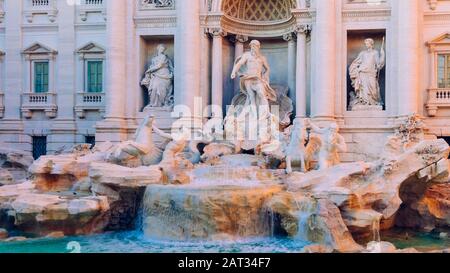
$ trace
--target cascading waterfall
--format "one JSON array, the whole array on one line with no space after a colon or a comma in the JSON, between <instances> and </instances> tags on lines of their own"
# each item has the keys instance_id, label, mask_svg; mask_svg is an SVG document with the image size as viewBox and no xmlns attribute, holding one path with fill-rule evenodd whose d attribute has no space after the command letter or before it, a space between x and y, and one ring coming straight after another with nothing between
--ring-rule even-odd
<instances>
[{"instance_id":1,"label":"cascading waterfall","mask_svg":"<svg viewBox=\"0 0 450 273\"><path fill-rule=\"evenodd\" d=\"M367 250L371 253L381 253L382 251L382 243L381 239L380 230L382 216L380 215L381 216L374 217L372 225L372 232L373 240L367 246Z\"/></svg>"},{"instance_id":2,"label":"cascading waterfall","mask_svg":"<svg viewBox=\"0 0 450 273\"><path fill-rule=\"evenodd\" d=\"M297 225L298 229L297 234L294 239L304 241L309 241L309 235L311 228L311 219L312 215L316 208L316 202L310 202L309 198L308 201L304 202L298 200L294 193L287 191L292 197L292 199L295 204L297 212L296 211L297 221Z\"/></svg>"},{"instance_id":3,"label":"cascading waterfall","mask_svg":"<svg viewBox=\"0 0 450 273\"><path fill-rule=\"evenodd\" d=\"M381 217L376 217L378 218L374 218L373 223L372 229L373 235L373 241L378 243L381 242L380 229Z\"/></svg>"}]
</instances>

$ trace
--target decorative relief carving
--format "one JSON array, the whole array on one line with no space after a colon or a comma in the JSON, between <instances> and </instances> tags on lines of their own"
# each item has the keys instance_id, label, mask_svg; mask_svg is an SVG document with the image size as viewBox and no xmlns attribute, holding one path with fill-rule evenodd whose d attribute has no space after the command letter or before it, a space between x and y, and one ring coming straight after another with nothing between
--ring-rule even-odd
<instances>
[{"instance_id":1,"label":"decorative relief carving","mask_svg":"<svg viewBox=\"0 0 450 273\"><path fill-rule=\"evenodd\" d=\"M283 36L283 40L287 41L288 42L295 41L295 33L291 32L291 33L284 34Z\"/></svg>"},{"instance_id":2,"label":"decorative relief carving","mask_svg":"<svg viewBox=\"0 0 450 273\"><path fill-rule=\"evenodd\" d=\"M249 38L248 36L240 35L236 35L235 38L236 42L244 43L248 42Z\"/></svg>"},{"instance_id":3,"label":"decorative relief carving","mask_svg":"<svg viewBox=\"0 0 450 273\"><path fill-rule=\"evenodd\" d=\"M222 7L222 11L229 17L245 21L277 21L288 20L291 16L291 9L295 8L295 0L268 0L264 1L254 0L248 0L244 1L238 0L228 0L223 2Z\"/></svg>"},{"instance_id":4,"label":"decorative relief carving","mask_svg":"<svg viewBox=\"0 0 450 273\"><path fill-rule=\"evenodd\" d=\"M391 16L391 10L387 9L380 9L372 10L368 9L370 10L347 10L343 12L343 19L345 22L349 22L355 21L353 22L364 21L388 21Z\"/></svg>"},{"instance_id":5,"label":"decorative relief carving","mask_svg":"<svg viewBox=\"0 0 450 273\"><path fill-rule=\"evenodd\" d=\"M438 0L428 0L429 5L431 10L435 10L437 8Z\"/></svg>"},{"instance_id":6,"label":"decorative relief carving","mask_svg":"<svg viewBox=\"0 0 450 273\"><path fill-rule=\"evenodd\" d=\"M141 0L141 9L171 9L175 8L175 0Z\"/></svg>"},{"instance_id":7,"label":"decorative relief carving","mask_svg":"<svg viewBox=\"0 0 450 273\"><path fill-rule=\"evenodd\" d=\"M135 23L137 28L164 28L166 29L171 28L175 28L177 20L175 16L168 16L166 17L155 17L157 18L149 17L135 17Z\"/></svg>"},{"instance_id":8,"label":"decorative relief carving","mask_svg":"<svg viewBox=\"0 0 450 273\"><path fill-rule=\"evenodd\" d=\"M298 34L303 34L308 35L310 33L312 29L312 25L308 24L299 24L295 26L295 32L298 36Z\"/></svg>"}]
</instances>

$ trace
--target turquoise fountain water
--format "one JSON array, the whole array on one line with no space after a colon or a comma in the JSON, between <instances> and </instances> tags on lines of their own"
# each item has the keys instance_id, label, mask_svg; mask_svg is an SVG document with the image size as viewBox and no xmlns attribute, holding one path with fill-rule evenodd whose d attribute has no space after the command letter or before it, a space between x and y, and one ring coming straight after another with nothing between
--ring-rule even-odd
<instances>
[{"instance_id":1,"label":"turquoise fountain water","mask_svg":"<svg viewBox=\"0 0 450 273\"><path fill-rule=\"evenodd\" d=\"M281 253L298 252L309 243L296 240L269 238L250 238L232 241L195 241L187 242L165 241L150 240L146 239L140 231L130 231L132 232L109 233L91 236L69 237L58 239L38 239L21 242L0 243L0 253L81 253L186 253L238 253L242 252L261 253Z\"/></svg>"},{"instance_id":2,"label":"turquoise fountain water","mask_svg":"<svg viewBox=\"0 0 450 273\"><path fill-rule=\"evenodd\" d=\"M0 243L0 253L75 253L79 252L84 253L238 253L242 252L249 253L296 253L309 243L299 240L294 240L286 238L250 238L232 241L196 241L186 242L164 241L147 240L141 231L129 231L131 232L109 233L90 236L68 237L56 239L34 239L22 242ZM412 247L416 248L420 251L426 251L442 249L450 247L450 239L441 238L423 233L416 233L412 231L399 230L386 234L382 234L382 240L391 242L400 249ZM407 233L409 234L408 239L403 236Z\"/></svg>"}]
</instances>

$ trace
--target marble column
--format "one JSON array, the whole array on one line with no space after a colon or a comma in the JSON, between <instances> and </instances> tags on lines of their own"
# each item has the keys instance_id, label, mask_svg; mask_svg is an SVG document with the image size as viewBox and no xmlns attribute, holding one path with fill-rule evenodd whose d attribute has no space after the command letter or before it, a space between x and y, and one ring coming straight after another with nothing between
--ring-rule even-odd
<instances>
[{"instance_id":1,"label":"marble column","mask_svg":"<svg viewBox=\"0 0 450 273\"><path fill-rule=\"evenodd\" d=\"M75 123L75 116L73 111L75 104L74 89L75 91L75 60L74 55L75 49L75 28L74 24L75 18L75 6L65 3L61 3L58 8L58 13L60 17L66 19L59 22L60 26L58 33L58 41L59 47L57 56L52 56L50 63L51 86L49 91L57 93L57 103L58 107L57 118L52 122L51 129L51 134L48 138L48 152L56 151L64 146L69 147L78 142L84 142L84 136L81 136L77 141L76 137L77 127ZM64 67L64 69L54 69L56 64L57 67ZM57 79L57 87L55 90L55 79Z\"/></svg>"},{"instance_id":2,"label":"marble column","mask_svg":"<svg viewBox=\"0 0 450 273\"><path fill-rule=\"evenodd\" d=\"M214 28L209 30L209 32L213 38L212 61L212 74L211 95L212 105L219 107L223 110L223 38L227 35L222 29L218 28Z\"/></svg>"},{"instance_id":3,"label":"marble column","mask_svg":"<svg viewBox=\"0 0 450 273\"><path fill-rule=\"evenodd\" d=\"M335 116L335 104L334 100L336 84L336 26L336 0L316 0L316 20L314 28L313 40L313 44L315 51L313 59L314 67L314 91L311 96L312 103L311 107L312 117L323 120L333 120Z\"/></svg>"},{"instance_id":4,"label":"marble column","mask_svg":"<svg viewBox=\"0 0 450 273\"><path fill-rule=\"evenodd\" d=\"M240 35L236 35L235 40L235 56L234 60L235 60L240 57L244 54L244 44L249 40L248 36ZM238 78L237 77L234 81L234 89L235 95L239 93L240 91L240 79Z\"/></svg>"},{"instance_id":5,"label":"marble column","mask_svg":"<svg viewBox=\"0 0 450 273\"><path fill-rule=\"evenodd\" d=\"M175 105L182 105L186 106L190 109L191 113L190 117L186 117L187 113L184 114L186 118L192 118L195 111L195 97L198 97L200 93L200 56L201 40L200 17L200 1L176 1L177 19L177 29L175 39Z\"/></svg>"},{"instance_id":6,"label":"marble column","mask_svg":"<svg viewBox=\"0 0 450 273\"><path fill-rule=\"evenodd\" d=\"M22 77L25 73L24 69L26 69L27 65L23 65L21 50L23 49L22 38L22 29L21 24L18 23L18 18L22 18L23 1L4 1L4 10L7 15L4 19L5 28L4 29L4 50L7 54L4 56L5 68L5 95L4 99L6 103L4 120L20 120L20 114L21 100L21 93L30 91L25 89L22 84Z\"/></svg>"},{"instance_id":7,"label":"marble column","mask_svg":"<svg viewBox=\"0 0 450 273\"><path fill-rule=\"evenodd\" d=\"M128 5L127 1L107 1L107 22L106 26L107 34L107 39L106 58L105 63L106 67L105 80L105 94L106 98L105 113L105 119L97 123L96 128L96 142L100 143L107 141L115 143L123 141L128 139L127 125L125 117L127 100L126 96L127 90L127 16Z\"/></svg>"},{"instance_id":8,"label":"marble column","mask_svg":"<svg viewBox=\"0 0 450 273\"><path fill-rule=\"evenodd\" d=\"M126 78L127 69L126 65L127 61L127 49L126 45L127 37L126 18L128 5L126 1L107 1L107 37L106 80L105 84L106 88L106 112L105 116L106 120L117 121L122 120L125 115L125 109Z\"/></svg>"},{"instance_id":9,"label":"marble column","mask_svg":"<svg viewBox=\"0 0 450 273\"><path fill-rule=\"evenodd\" d=\"M398 116L405 116L418 112L419 86L419 57L420 53L419 46L419 28L420 30L419 19L420 11L419 4L419 0L397 0L396 3L397 7L398 25L398 41L397 50L398 62L401 66L398 71Z\"/></svg>"},{"instance_id":10,"label":"marble column","mask_svg":"<svg viewBox=\"0 0 450 273\"><path fill-rule=\"evenodd\" d=\"M59 17L65 19L59 21L60 26L58 33L58 53L57 57L58 61L58 67L64 67L64 69L57 69L58 88L57 93L58 91L57 101L58 99L58 105L63 105L68 107L59 107L57 120L74 121L74 113L73 108L75 105L74 91L75 87L75 63L74 52L76 51L75 28L74 24L75 18L75 10L76 6L65 3L61 3L58 8ZM51 91L55 91L55 89L51 89Z\"/></svg>"},{"instance_id":11,"label":"marble column","mask_svg":"<svg viewBox=\"0 0 450 273\"><path fill-rule=\"evenodd\" d=\"M211 103L211 88L210 77L211 73L210 69L211 59L210 61L211 45L210 36L207 29L203 29L201 36L201 60L200 71L201 75L200 80L200 96L202 100L202 105L203 109L207 109L207 108ZM205 113L204 114L205 116L209 116Z\"/></svg>"},{"instance_id":12,"label":"marble column","mask_svg":"<svg viewBox=\"0 0 450 273\"><path fill-rule=\"evenodd\" d=\"M4 1L3 6L6 15L3 20L4 27L2 31L4 36L3 41L3 48L0 48L7 54L3 57L4 65L3 63L4 89L4 103L5 110L3 118L0 123L0 142L4 143L4 146L12 147L28 151L32 151L31 137L24 134L24 125L21 119L21 94L28 91L23 84L23 75L26 75L27 64L24 63L21 51L24 47L22 39L23 30L22 26L18 21L23 15L23 1Z\"/></svg>"},{"instance_id":13,"label":"marble column","mask_svg":"<svg viewBox=\"0 0 450 273\"><path fill-rule=\"evenodd\" d=\"M288 65L287 63L288 71L288 85L290 97L293 101L296 101L296 46L296 40L295 33L284 34L283 38L288 44Z\"/></svg>"},{"instance_id":14,"label":"marble column","mask_svg":"<svg viewBox=\"0 0 450 273\"><path fill-rule=\"evenodd\" d=\"M297 34L296 73L296 96L295 94L296 102L296 118L306 118L307 96L307 54L306 50L307 42L307 35L311 29L311 25L299 25L296 30Z\"/></svg>"}]
</instances>

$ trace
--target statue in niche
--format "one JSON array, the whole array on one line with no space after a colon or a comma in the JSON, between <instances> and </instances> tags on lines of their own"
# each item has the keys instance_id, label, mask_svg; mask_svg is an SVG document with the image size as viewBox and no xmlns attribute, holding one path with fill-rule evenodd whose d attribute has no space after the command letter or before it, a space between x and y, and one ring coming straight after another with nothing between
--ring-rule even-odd
<instances>
[{"instance_id":1,"label":"statue in niche","mask_svg":"<svg viewBox=\"0 0 450 273\"><path fill-rule=\"evenodd\" d=\"M316 134L319 138L321 143L318 152L318 169L321 170L329 168L336 165L340 163L339 152L347 152L347 146L345 140L343 136L339 134L339 126L335 123L330 124L330 126L325 128L321 128L314 124L310 121L306 119L305 126L310 128L312 133Z\"/></svg>"},{"instance_id":2,"label":"statue in niche","mask_svg":"<svg viewBox=\"0 0 450 273\"><path fill-rule=\"evenodd\" d=\"M385 67L385 62L384 37L380 52L374 49L374 40L369 38L365 40L365 45L367 49L361 52L351 65L349 69L350 76L354 90L350 95L351 96L350 107L351 110L377 108L381 108L383 104L381 96L379 81L380 71Z\"/></svg>"},{"instance_id":3,"label":"statue in niche","mask_svg":"<svg viewBox=\"0 0 450 273\"><path fill-rule=\"evenodd\" d=\"M141 85L146 87L148 91L149 99L149 107L172 107L174 103L173 94L173 77L174 79L173 70L174 72L173 64L169 57L165 54L166 48L163 44L159 44L157 48L157 54L152 58L150 66L145 73L145 78L141 81Z\"/></svg>"},{"instance_id":4,"label":"statue in niche","mask_svg":"<svg viewBox=\"0 0 450 273\"><path fill-rule=\"evenodd\" d=\"M281 126L282 127L290 124L290 116L293 110L293 104L285 92L280 88L277 89L270 86L270 68L267 59L260 52L261 45L259 41L255 40L250 42L251 51L245 53L235 61L234 67L231 75L231 79L240 78L240 94L234 97L224 122L226 137L237 138L236 146L246 150L255 149L260 144L268 141L279 132L273 132L272 128ZM270 110L273 105L279 106L279 117L274 117ZM266 123L277 122L276 126ZM266 128L269 132L263 132L262 128Z\"/></svg>"}]
</instances>

